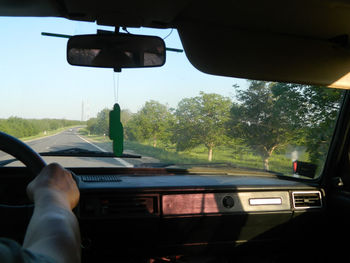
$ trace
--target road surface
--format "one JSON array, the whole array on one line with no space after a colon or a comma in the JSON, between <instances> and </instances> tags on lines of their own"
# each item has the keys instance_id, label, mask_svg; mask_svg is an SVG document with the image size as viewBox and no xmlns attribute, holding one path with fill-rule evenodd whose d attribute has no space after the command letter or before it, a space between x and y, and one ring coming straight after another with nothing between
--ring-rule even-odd
<instances>
[{"instance_id":1,"label":"road surface","mask_svg":"<svg viewBox=\"0 0 350 263\"><path fill-rule=\"evenodd\" d=\"M98 151L99 150L106 151L109 149L104 149L97 145L86 140L86 139L79 135L78 128L68 129L62 132L55 135L45 137L25 142L37 152L45 152L61 150L71 148L82 148L88 150ZM81 157L46 157L46 156L42 158L48 163L55 162L59 163L65 167L132 167L136 164L139 164L143 161L139 159L135 159L127 158L129 159L113 158L103 158ZM12 159L13 157L4 153L0 151L0 161L3 160ZM18 161L10 164L7 166L17 166L22 165Z\"/></svg>"}]
</instances>

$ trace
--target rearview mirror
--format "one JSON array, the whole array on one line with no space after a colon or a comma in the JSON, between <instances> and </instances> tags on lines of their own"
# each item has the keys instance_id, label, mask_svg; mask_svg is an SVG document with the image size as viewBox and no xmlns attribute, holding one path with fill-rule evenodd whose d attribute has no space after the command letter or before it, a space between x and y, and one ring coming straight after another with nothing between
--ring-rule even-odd
<instances>
[{"instance_id":1,"label":"rearview mirror","mask_svg":"<svg viewBox=\"0 0 350 263\"><path fill-rule=\"evenodd\" d=\"M67 60L69 64L73 65L93 67L113 68L119 70L123 68L158 67L164 65L165 61L165 46L164 42L161 38L153 36L148 36L125 34L117 34L105 35L80 35L71 37L68 42L67 47Z\"/></svg>"}]
</instances>

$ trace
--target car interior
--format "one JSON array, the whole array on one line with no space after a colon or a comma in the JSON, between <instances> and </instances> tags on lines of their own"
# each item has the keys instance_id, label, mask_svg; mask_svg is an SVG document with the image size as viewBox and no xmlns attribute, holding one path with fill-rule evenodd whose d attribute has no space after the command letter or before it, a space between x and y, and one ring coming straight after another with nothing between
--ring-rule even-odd
<instances>
[{"instance_id":1,"label":"car interior","mask_svg":"<svg viewBox=\"0 0 350 263\"><path fill-rule=\"evenodd\" d=\"M194 170L174 166L94 167L65 167L74 173L81 195L78 207L74 210L79 222L82 240L82 262L296 262L336 262L346 259L350 227L347 221L350 217L350 169L349 154L350 140L350 64L350 2L345 0L273 1L193 1L87 0L14 0L0 2L0 17L53 17L67 20L89 22L114 28L114 32L69 37L67 49L68 64L86 67L107 67L118 73L126 68L166 66L165 47L162 39L145 35L133 37L119 32L124 28L136 28L177 29L185 55L194 67L205 74L262 81L321 86L343 90L343 98L326 157L318 176L289 176L251 169L230 171ZM21 243L34 206L26 197L26 187L47 163L42 157L25 142L0 131L0 150L21 161L25 166L0 165L0 209L1 213L0 236L11 238ZM119 125L110 123L110 132L115 156L122 157ZM114 50L116 40L124 42ZM147 61L145 53L151 54ZM139 59L128 60L131 56Z\"/></svg>"}]
</instances>

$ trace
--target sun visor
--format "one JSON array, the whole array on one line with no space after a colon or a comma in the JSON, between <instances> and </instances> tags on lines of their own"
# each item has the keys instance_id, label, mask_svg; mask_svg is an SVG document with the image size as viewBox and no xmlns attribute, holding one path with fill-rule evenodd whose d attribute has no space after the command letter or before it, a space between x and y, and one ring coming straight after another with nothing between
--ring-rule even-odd
<instances>
[{"instance_id":1,"label":"sun visor","mask_svg":"<svg viewBox=\"0 0 350 263\"><path fill-rule=\"evenodd\" d=\"M43 17L50 16L57 17L61 17L65 16L64 10L60 4L55 1L42 0L18 1L11 0L9 1L0 1L0 16L26 16Z\"/></svg>"},{"instance_id":2,"label":"sun visor","mask_svg":"<svg viewBox=\"0 0 350 263\"><path fill-rule=\"evenodd\" d=\"M179 25L178 30L187 56L191 63L199 70L206 73L218 75L260 80L286 82L315 85L319 85L345 89L350 89L350 47L347 42L347 37L343 36L332 39L318 39L288 35L267 33L210 26L199 26L189 23Z\"/></svg>"}]
</instances>

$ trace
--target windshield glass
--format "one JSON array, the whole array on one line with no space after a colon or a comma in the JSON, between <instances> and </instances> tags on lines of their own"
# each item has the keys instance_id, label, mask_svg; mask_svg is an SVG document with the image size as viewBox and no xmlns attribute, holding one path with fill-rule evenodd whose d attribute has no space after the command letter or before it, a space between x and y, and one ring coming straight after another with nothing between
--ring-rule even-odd
<instances>
[{"instance_id":1,"label":"windshield glass","mask_svg":"<svg viewBox=\"0 0 350 263\"><path fill-rule=\"evenodd\" d=\"M80 22L49 18L0 18L2 25L0 31L3 37L1 63L0 130L23 140L37 152L53 153L58 151L70 157L55 156L43 157L48 162L56 161L67 167L164 167L168 166L205 167L237 169L248 168L252 171L265 170L291 176L317 177L323 168L345 91L314 86L246 80L205 74L194 68L186 57L176 30L128 29L132 34L155 35L164 39L167 49L166 64L160 68L123 69L119 74L110 69L80 67L69 65L66 60L67 36L83 34L95 34L97 29L113 31L113 27L102 27L92 23ZM113 152L113 146L109 136L109 112L117 102L121 109L121 122L124 128L124 154L143 158L122 158L94 156L97 152ZM20 162L8 162L10 156L0 152L0 166L18 166Z\"/></svg>"}]
</instances>

